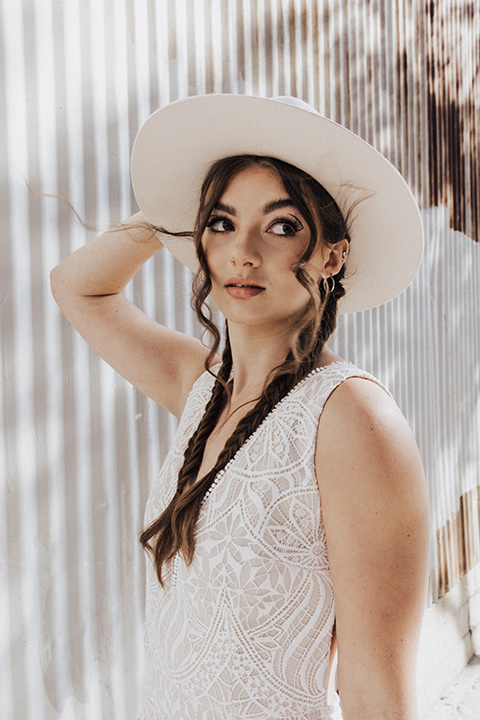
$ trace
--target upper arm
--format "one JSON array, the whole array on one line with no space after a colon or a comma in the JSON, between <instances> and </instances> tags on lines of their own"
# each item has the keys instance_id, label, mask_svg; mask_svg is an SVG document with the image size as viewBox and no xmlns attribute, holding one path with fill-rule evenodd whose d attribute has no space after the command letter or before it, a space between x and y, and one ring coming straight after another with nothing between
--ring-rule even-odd
<instances>
[{"instance_id":1,"label":"upper arm","mask_svg":"<svg viewBox=\"0 0 480 720\"><path fill-rule=\"evenodd\" d=\"M180 416L192 385L204 370L204 364L209 351L196 339L158 324L125 298L121 291L145 262L163 247L152 227L140 211L115 228L107 231L74 252L53 269L50 276L52 291L56 300L66 317L99 355L138 389L178 417Z\"/></svg>"},{"instance_id":2,"label":"upper arm","mask_svg":"<svg viewBox=\"0 0 480 720\"><path fill-rule=\"evenodd\" d=\"M425 600L428 547L428 518L426 492L422 465L413 435L395 403L377 384L364 379L352 378L341 384L334 392L325 407L318 428L316 464L335 600L339 662L338 669L339 689L346 718L357 717L386 717L381 711L389 703L394 703L388 718L413 718L414 688L415 656Z\"/></svg>"},{"instance_id":3,"label":"upper arm","mask_svg":"<svg viewBox=\"0 0 480 720\"><path fill-rule=\"evenodd\" d=\"M162 326L147 316L120 293L108 296L94 297L79 297L72 295L62 298L61 307L65 315L95 351L109 364L140 391L176 416L180 417L189 392L194 382L204 370L204 363L209 351L199 340Z\"/></svg>"}]
</instances>

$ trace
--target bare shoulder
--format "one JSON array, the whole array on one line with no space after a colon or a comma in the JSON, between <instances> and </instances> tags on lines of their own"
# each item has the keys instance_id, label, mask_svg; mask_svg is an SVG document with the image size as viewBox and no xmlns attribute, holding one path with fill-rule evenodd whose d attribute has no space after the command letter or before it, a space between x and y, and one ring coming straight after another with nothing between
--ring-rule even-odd
<instances>
[{"instance_id":1,"label":"bare shoulder","mask_svg":"<svg viewBox=\"0 0 480 720\"><path fill-rule=\"evenodd\" d=\"M321 416L318 428L317 456L326 462L333 461L340 462L339 453L350 462L355 458L358 467L363 459L371 461L374 456L381 463L406 454L421 466L417 445L410 427L395 401L380 384L363 377L351 377L340 383L327 401Z\"/></svg>"},{"instance_id":2,"label":"bare shoulder","mask_svg":"<svg viewBox=\"0 0 480 720\"><path fill-rule=\"evenodd\" d=\"M391 531L401 520L402 515L411 514L413 518L426 517L426 492L423 465L415 438L411 429L395 401L379 384L365 378L353 377L341 383L326 402L318 427L316 457L316 470L326 525L334 527L342 514L349 513L352 523L362 520L356 529L360 533L364 529L367 534L371 532L371 523L379 529L381 517Z\"/></svg>"},{"instance_id":3,"label":"bare shoulder","mask_svg":"<svg viewBox=\"0 0 480 720\"><path fill-rule=\"evenodd\" d=\"M376 566L386 552L392 557L403 554L409 547L413 556L424 555L427 542L428 513L426 487L422 460L413 434L406 420L392 397L378 384L363 378L350 378L340 384L327 401L318 428L316 455L316 474L321 497L323 516L333 571L340 575L351 564L343 559L339 571L338 559L348 553L350 559L357 558L355 570L350 566L350 572L360 572L370 561Z\"/></svg>"}]
</instances>

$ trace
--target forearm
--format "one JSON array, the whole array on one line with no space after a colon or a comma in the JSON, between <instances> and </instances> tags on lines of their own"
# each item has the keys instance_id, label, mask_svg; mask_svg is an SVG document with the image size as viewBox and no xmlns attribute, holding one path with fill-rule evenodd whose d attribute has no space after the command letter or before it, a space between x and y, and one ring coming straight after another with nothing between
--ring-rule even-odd
<instances>
[{"instance_id":1,"label":"forearm","mask_svg":"<svg viewBox=\"0 0 480 720\"><path fill-rule=\"evenodd\" d=\"M61 302L62 295L81 297L90 297L116 294L121 291L143 264L163 246L151 227L146 223L142 213L137 213L117 227L104 233L70 255L51 271L52 290L56 299Z\"/></svg>"}]
</instances>

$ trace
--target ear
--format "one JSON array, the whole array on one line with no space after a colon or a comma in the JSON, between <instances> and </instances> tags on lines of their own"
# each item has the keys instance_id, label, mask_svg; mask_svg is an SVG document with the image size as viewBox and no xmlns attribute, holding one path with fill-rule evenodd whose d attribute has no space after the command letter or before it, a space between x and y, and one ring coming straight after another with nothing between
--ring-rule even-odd
<instances>
[{"instance_id":1,"label":"ear","mask_svg":"<svg viewBox=\"0 0 480 720\"><path fill-rule=\"evenodd\" d=\"M328 251L322 275L328 277L337 274L340 270L345 261L345 260L348 255L349 245L348 241L344 239Z\"/></svg>"}]
</instances>

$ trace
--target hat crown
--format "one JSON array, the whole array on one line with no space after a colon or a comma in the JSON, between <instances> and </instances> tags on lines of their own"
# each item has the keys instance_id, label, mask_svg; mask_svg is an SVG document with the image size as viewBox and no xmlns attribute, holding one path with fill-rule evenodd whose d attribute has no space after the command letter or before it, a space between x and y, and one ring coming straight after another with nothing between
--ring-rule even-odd
<instances>
[{"instance_id":1,"label":"hat crown","mask_svg":"<svg viewBox=\"0 0 480 720\"><path fill-rule=\"evenodd\" d=\"M319 114L315 108L306 102L298 98L291 96L275 96L269 99L286 104L305 110L314 114L319 115Z\"/></svg>"}]
</instances>

